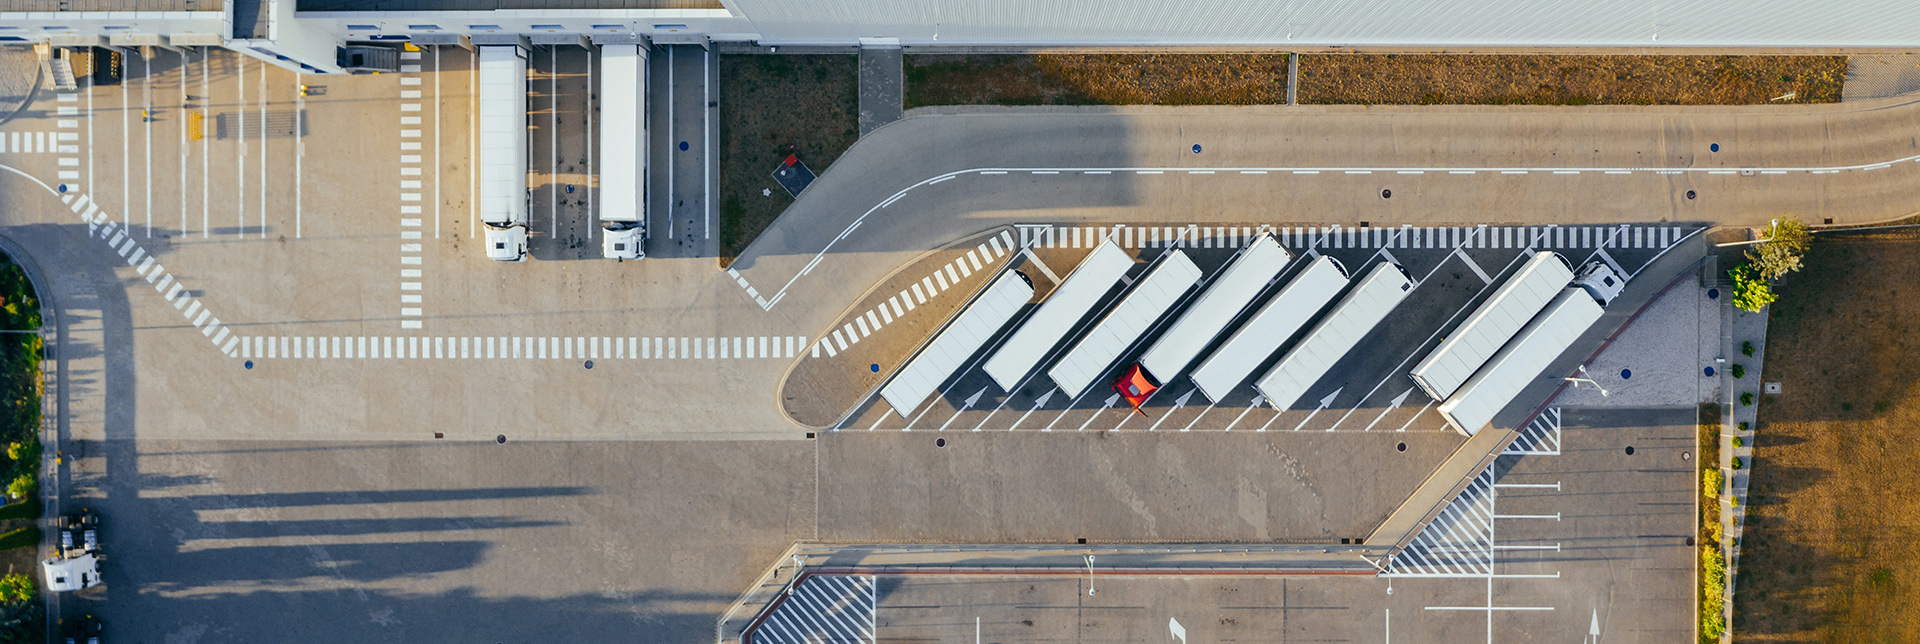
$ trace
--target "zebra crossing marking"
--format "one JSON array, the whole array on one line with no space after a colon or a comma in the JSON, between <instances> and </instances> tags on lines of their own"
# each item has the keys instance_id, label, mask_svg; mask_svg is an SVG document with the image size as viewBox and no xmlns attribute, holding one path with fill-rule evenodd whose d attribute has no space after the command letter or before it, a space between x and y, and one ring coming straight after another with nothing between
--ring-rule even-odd
<instances>
[{"instance_id":1,"label":"zebra crossing marking","mask_svg":"<svg viewBox=\"0 0 1920 644\"><path fill-rule=\"evenodd\" d=\"M832 357L902 318L916 307L915 299L909 299L908 292L922 304L954 288L977 273L987 275L996 262L1003 260L1015 249L1015 239L1010 232L1002 231L983 243L933 270L931 274L886 300L877 302L873 308L852 316L852 321L820 338L810 352L811 357ZM746 281L730 270L731 274L743 285ZM896 300L905 302L904 308Z\"/></svg>"}]
</instances>

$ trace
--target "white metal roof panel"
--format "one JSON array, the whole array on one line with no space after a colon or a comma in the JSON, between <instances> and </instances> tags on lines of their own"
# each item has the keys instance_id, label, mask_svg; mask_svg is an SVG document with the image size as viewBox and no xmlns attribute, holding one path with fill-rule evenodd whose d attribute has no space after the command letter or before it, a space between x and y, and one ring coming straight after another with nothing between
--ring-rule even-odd
<instances>
[{"instance_id":1,"label":"white metal roof panel","mask_svg":"<svg viewBox=\"0 0 1920 644\"><path fill-rule=\"evenodd\" d=\"M1211 285L1143 355L1139 364L1160 383L1167 383L1184 371L1210 342L1223 332L1228 324L1252 303L1259 294L1285 267L1292 256L1269 235L1262 234L1224 271L1214 279Z\"/></svg>"},{"instance_id":2,"label":"white metal roof panel","mask_svg":"<svg viewBox=\"0 0 1920 644\"><path fill-rule=\"evenodd\" d=\"M1413 369L1409 375L1434 400L1444 400L1451 395L1538 313L1573 279L1573 273L1563 258L1553 252L1538 252L1530 259Z\"/></svg>"},{"instance_id":3,"label":"white metal roof panel","mask_svg":"<svg viewBox=\"0 0 1920 644\"><path fill-rule=\"evenodd\" d=\"M881 391L881 395L898 414L905 417L926 400L965 360L976 352L1031 299L1035 288L1017 271L1007 271L997 278L919 353L906 364Z\"/></svg>"},{"instance_id":4,"label":"white metal roof panel","mask_svg":"<svg viewBox=\"0 0 1920 644\"><path fill-rule=\"evenodd\" d=\"M1267 358L1302 328L1346 287L1349 281L1343 270L1330 257L1320 256L1310 263L1192 372L1192 378L1198 390L1210 400L1216 402L1241 383Z\"/></svg>"},{"instance_id":5,"label":"white metal roof panel","mask_svg":"<svg viewBox=\"0 0 1920 644\"><path fill-rule=\"evenodd\" d=\"M481 221L491 223L525 223L527 219L527 111L526 58L518 46L481 46L479 53L479 190Z\"/></svg>"},{"instance_id":6,"label":"white metal roof panel","mask_svg":"<svg viewBox=\"0 0 1920 644\"><path fill-rule=\"evenodd\" d=\"M1012 392L1024 377L1035 369L1043 358L1071 332L1073 325L1088 313L1112 287L1134 264L1133 258L1109 239L1103 242L1090 253L986 363L984 369L1005 392Z\"/></svg>"},{"instance_id":7,"label":"white metal roof panel","mask_svg":"<svg viewBox=\"0 0 1920 644\"><path fill-rule=\"evenodd\" d=\"M597 152L600 221L635 222L641 219L641 188L644 184L644 136L646 53L639 46L630 44L602 45L600 107L600 148Z\"/></svg>"},{"instance_id":8,"label":"white metal roof panel","mask_svg":"<svg viewBox=\"0 0 1920 644\"><path fill-rule=\"evenodd\" d=\"M1256 387L1275 409L1287 410L1342 357L1350 351L1411 292L1413 284L1396 264L1384 262L1376 265L1358 281L1357 285L1264 376L1256 382Z\"/></svg>"},{"instance_id":9,"label":"white metal roof panel","mask_svg":"<svg viewBox=\"0 0 1920 644\"><path fill-rule=\"evenodd\" d=\"M1438 407L1438 411L1455 430L1470 436L1485 426L1575 341L1603 315L1603 308L1581 288L1565 289L1510 342L1456 392Z\"/></svg>"},{"instance_id":10,"label":"white metal roof panel","mask_svg":"<svg viewBox=\"0 0 1920 644\"><path fill-rule=\"evenodd\" d=\"M1136 341L1180 299L1203 276L1200 270L1180 249L1173 249L1150 270L1117 305L1047 373L1069 398L1077 397L1098 378Z\"/></svg>"}]
</instances>

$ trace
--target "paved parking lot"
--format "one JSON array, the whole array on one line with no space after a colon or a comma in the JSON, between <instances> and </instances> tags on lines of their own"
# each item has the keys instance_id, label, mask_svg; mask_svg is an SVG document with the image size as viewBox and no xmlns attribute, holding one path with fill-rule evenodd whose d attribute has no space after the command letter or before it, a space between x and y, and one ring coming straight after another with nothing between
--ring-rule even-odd
<instances>
[{"instance_id":1,"label":"paved parking lot","mask_svg":"<svg viewBox=\"0 0 1920 644\"><path fill-rule=\"evenodd\" d=\"M1100 315L1092 315L1009 395L978 367L1037 305L1015 319L922 407L900 413L875 396L838 425L838 430L1188 431L1450 432L1433 408L1437 403L1415 387L1405 374L1534 250L1558 251L1577 267L1601 260L1629 278L1668 247L1699 230L1698 226L1658 224L1595 226L1514 227L1510 226L1364 228L1285 225L1193 226L1112 226L1021 226L1021 243L1040 252L1053 273L1064 277L1099 240L1110 236L1147 263L1178 239L1185 239L1183 250L1210 275L1217 273L1255 235L1268 232L1298 257L1261 302L1306 264L1298 258L1334 256L1356 277L1374 263L1391 260L1403 266L1415 280L1414 292L1298 402L1283 411L1256 401L1252 385L1244 383L1220 401L1208 401L1184 376L1163 384L1136 415L1107 386L1093 386L1074 399L1060 394L1044 372ZM1106 384L1129 366L1180 313L1177 306L1120 358L1097 383ZM882 371L896 368L907 359L908 344ZM833 360L832 350L817 350L803 360ZM1096 311L1109 310L1126 289L1120 287ZM1278 360L1284 349L1263 362L1255 377ZM1205 283L1187 293L1180 306L1189 305ZM857 376L866 362L840 367Z\"/></svg>"},{"instance_id":2,"label":"paved parking lot","mask_svg":"<svg viewBox=\"0 0 1920 644\"><path fill-rule=\"evenodd\" d=\"M1427 533L1378 575L1128 574L1103 572L1098 556L1087 569L1027 575L945 574L933 568L876 574L844 571L813 576L797 592L805 601L786 601L757 628L751 643L793 642L834 630L869 633L880 640L984 641L1145 641L1169 639L1177 629L1191 641L1532 642L1546 641L1674 642L1691 633L1693 409L1568 409L1550 408L1535 440L1516 445L1494 463Z\"/></svg>"}]
</instances>

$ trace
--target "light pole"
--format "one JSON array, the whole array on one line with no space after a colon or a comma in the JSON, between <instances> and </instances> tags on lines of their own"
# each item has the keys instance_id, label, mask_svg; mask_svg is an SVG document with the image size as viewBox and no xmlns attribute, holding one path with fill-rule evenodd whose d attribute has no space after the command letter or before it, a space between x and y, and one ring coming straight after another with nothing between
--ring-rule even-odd
<instances>
[{"instance_id":1,"label":"light pole","mask_svg":"<svg viewBox=\"0 0 1920 644\"><path fill-rule=\"evenodd\" d=\"M1583 382L1591 384L1600 392L1603 397L1608 397L1609 393L1596 381L1591 378L1589 373L1583 364L1577 367L1577 371L1584 377L1568 377L1564 378L1565 381L1576 384Z\"/></svg>"},{"instance_id":2,"label":"light pole","mask_svg":"<svg viewBox=\"0 0 1920 644\"><path fill-rule=\"evenodd\" d=\"M1095 555L1091 554L1086 554L1085 559L1087 564L1089 575L1089 596L1094 596L1096 592L1093 580L1093 566L1095 559Z\"/></svg>"}]
</instances>

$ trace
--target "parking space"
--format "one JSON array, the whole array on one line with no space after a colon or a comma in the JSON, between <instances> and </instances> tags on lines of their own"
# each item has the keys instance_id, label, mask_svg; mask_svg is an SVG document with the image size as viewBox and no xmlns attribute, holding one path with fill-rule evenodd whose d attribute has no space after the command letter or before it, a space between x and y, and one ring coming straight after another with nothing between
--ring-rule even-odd
<instances>
[{"instance_id":1,"label":"parking space","mask_svg":"<svg viewBox=\"0 0 1920 644\"><path fill-rule=\"evenodd\" d=\"M1271 408L1246 382L1214 402L1183 376L1161 384L1136 414L1109 387L1094 387L1073 398L1060 393L1044 372L1100 316L1090 315L1010 393L1002 390L979 366L1036 307L1030 306L940 388L940 396L903 415L874 397L837 424L840 430L1185 431L1234 431L1435 432L1450 431L1433 408L1437 403L1405 377L1410 368L1535 250L1552 250L1578 265L1601 260L1628 277L1699 227L1650 223L1645 225L1514 227L1510 226L1359 228L1256 225L1226 226L1022 226L1019 242L1043 260L1050 278L1064 277L1101 239L1111 238L1142 262L1129 274L1137 278L1152 260L1176 244L1203 269L1209 281L1257 234L1271 234L1297 258L1256 303L1270 297L1307 263L1299 258L1334 257L1354 276L1380 261L1397 262L1413 278L1414 291L1350 352L1340 358L1302 399L1282 411ZM1100 382L1109 382L1140 355L1178 314L1178 307L1129 348ZM1109 310L1126 290L1123 285L1110 291L1095 311ZM1285 347L1255 369L1259 374L1279 360ZM1190 305L1200 287L1186 293L1179 307ZM885 374L907 358L881 363ZM1217 349L1225 334L1209 346Z\"/></svg>"}]
</instances>

